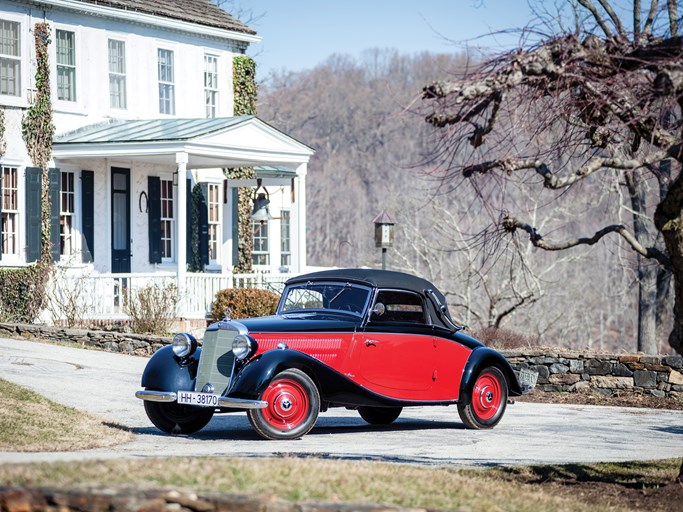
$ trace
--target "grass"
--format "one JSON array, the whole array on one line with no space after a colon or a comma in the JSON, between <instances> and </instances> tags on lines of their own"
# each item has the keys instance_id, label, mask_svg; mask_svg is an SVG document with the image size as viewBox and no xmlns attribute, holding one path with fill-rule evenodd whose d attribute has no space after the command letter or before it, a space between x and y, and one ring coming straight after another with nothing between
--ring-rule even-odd
<instances>
[{"instance_id":1,"label":"grass","mask_svg":"<svg viewBox=\"0 0 683 512\"><path fill-rule=\"evenodd\" d=\"M201 492L213 492L276 496L295 502L318 501L357 504L375 504L445 510L469 509L473 510L562 511L586 511L625 510L621 508L607 508L599 502L586 502L575 497L552 493L516 477L514 472L499 469L484 470L433 468L385 463L288 457L284 458L191 458L98 461L28 465L0 466L0 482L11 485L45 485L68 487L82 483L125 486L130 485L153 487L165 486ZM660 477L672 477L668 472L676 465L659 463L653 464ZM602 471L597 464L592 471Z\"/></svg>"},{"instance_id":2,"label":"grass","mask_svg":"<svg viewBox=\"0 0 683 512\"><path fill-rule=\"evenodd\" d=\"M132 434L120 428L105 424L99 419L71 408L60 405L32 391L0 378L0 451L30 452L45 451L70 451L114 445L131 439Z\"/></svg>"}]
</instances>

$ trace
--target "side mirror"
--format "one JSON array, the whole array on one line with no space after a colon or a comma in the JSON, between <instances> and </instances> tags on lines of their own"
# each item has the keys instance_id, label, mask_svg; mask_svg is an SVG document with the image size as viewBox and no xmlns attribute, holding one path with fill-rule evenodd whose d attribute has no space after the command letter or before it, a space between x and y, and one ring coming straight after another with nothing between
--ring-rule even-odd
<instances>
[{"instance_id":1,"label":"side mirror","mask_svg":"<svg viewBox=\"0 0 683 512\"><path fill-rule=\"evenodd\" d=\"M386 309L385 305L383 303L379 302L377 302L371 311L372 315L380 317L381 316L385 313Z\"/></svg>"}]
</instances>

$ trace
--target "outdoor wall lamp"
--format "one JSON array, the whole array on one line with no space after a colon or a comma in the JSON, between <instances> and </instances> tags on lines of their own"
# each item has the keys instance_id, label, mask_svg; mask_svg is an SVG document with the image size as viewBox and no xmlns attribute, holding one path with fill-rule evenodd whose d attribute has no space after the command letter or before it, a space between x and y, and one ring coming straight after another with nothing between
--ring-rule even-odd
<instances>
[{"instance_id":1,"label":"outdoor wall lamp","mask_svg":"<svg viewBox=\"0 0 683 512\"><path fill-rule=\"evenodd\" d=\"M271 219L268 206L270 203L269 194L266 188L262 185L262 181L259 177L257 180L257 186L253 193L252 199L253 201L253 209L251 215L252 220L260 222L262 224ZM263 192L259 192L259 189L263 189Z\"/></svg>"}]
</instances>

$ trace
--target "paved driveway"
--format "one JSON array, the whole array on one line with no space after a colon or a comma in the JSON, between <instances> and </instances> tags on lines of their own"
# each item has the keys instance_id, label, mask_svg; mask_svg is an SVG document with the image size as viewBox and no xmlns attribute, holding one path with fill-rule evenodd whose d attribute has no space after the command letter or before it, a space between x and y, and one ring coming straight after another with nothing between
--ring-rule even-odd
<instances>
[{"instance_id":1,"label":"paved driveway","mask_svg":"<svg viewBox=\"0 0 683 512\"><path fill-rule=\"evenodd\" d=\"M683 457L683 412L609 407L517 403L509 406L501 423L490 431L464 430L454 406L405 409L401 416L390 428L368 426L355 411L332 409L321 415L315 428L302 439L291 441L263 441L253 432L244 413L217 415L205 429L192 436L173 437L163 434L151 425L144 412L142 402L134 397L146 362L145 358L24 341L0 339L0 377L30 388L60 403L93 413L107 420L129 427L136 435L132 442L112 448L66 453L28 453L0 452L0 463L14 462L129 457L151 457L171 455L234 456L268 456L276 454L310 454L321 457L379 460L436 465L467 465L561 463L638 460Z\"/></svg>"}]
</instances>

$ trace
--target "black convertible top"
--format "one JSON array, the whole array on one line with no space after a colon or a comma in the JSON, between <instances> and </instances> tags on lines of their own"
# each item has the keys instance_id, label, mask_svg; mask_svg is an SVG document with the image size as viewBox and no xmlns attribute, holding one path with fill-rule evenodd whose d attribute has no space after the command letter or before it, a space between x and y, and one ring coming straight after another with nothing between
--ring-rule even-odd
<instances>
[{"instance_id":1,"label":"black convertible top","mask_svg":"<svg viewBox=\"0 0 683 512\"><path fill-rule=\"evenodd\" d=\"M437 323L442 324L450 328L454 325L447 308L446 298L432 283L422 278L402 272L360 268L349 268L320 271L293 277L286 281L286 285L301 283L314 280L322 280L352 282L377 288L388 289L406 290L429 296L428 290L430 290L440 304L431 304L442 315L446 315L447 321L443 322L437 313ZM434 297L429 297L431 303Z\"/></svg>"}]
</instances>

